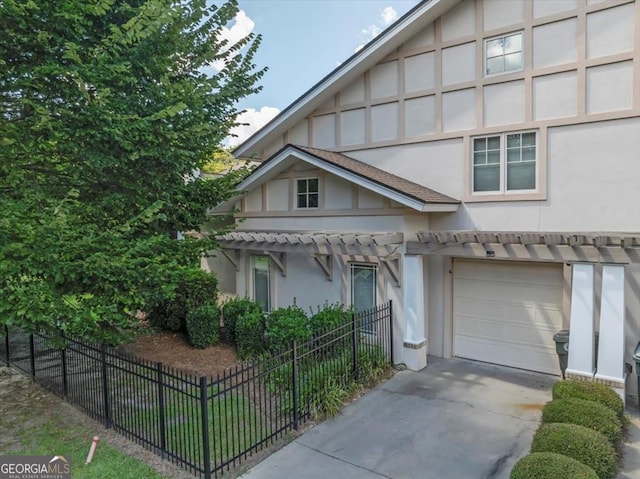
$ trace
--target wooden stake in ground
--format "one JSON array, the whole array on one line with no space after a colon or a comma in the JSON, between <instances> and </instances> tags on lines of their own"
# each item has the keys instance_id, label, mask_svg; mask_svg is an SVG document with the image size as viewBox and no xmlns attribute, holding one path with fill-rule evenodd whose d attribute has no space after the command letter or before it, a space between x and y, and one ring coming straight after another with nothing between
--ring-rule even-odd
<instances>
[{"instance_id":1,"label":"wooden stake in ground","mask_svg":"<svg viewBox=\"0 0 640 479\"><path fill-rule=\"evenodd\" d=\"M99 440L99 436L94 436L92 442L85 464L87 465L91 462L97 446Z\"/></svg>"}]
</instances>

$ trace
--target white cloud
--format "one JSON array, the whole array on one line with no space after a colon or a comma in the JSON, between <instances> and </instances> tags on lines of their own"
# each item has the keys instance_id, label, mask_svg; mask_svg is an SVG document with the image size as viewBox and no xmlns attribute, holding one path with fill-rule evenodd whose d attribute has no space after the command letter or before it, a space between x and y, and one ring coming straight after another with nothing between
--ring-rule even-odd
<instances>
[{"instance_id":1,"label":"white cloud","mask_svg":"<svg viewBox=\"0 0 640 479\"><path fill-rule=\"evenodd\" d=\"M228 40L226 50L254 31L255 23L251 18L247 16L245 11L239 10L234 18L233 23L230 28L223 27L218 40ZM212 67L217 71L223 70L225 64L223 60L219 60L212 63Z\"/></svg>"},{"instance_id":2,"label":"white cloud","mask_svg":"<svg viewBox=\"0 0 640 479\"><path fill-rule=\"evenodd\" d=\"M231 134L236 136L229 136L226 141L230 147L238 146L278 114L280 111L277 107L263 106L258 110L250 108L241 113L237 118L237 122L243 123L229 130Z\"/></svg>"},{"instance_id":3,"label":"white cloud","mask_svg":"<svg viewBox=\"0 0 640 479\"><path fill-rule=\"evenodd\" d=\"M387 26L394 22L398 17L398 13L390 6L386 6L383 10L381 14L381 19L384 26Z\"/></svg>"},{"instance_id":4,"label":"white cloud","mask_svg":"<svg viewBox=\"0 0 640 479\"><path fill-rule=\"evenodd\" d=\"M360 33L362 43L357 47L355 48L354 52L361 50L364 46L366 44L382 32L382 30L391 24L398 18L398 14L391 6L387 6L381 11L379 20L377 24L372 24L362 29Z\"/></svg>"}]
</instances>

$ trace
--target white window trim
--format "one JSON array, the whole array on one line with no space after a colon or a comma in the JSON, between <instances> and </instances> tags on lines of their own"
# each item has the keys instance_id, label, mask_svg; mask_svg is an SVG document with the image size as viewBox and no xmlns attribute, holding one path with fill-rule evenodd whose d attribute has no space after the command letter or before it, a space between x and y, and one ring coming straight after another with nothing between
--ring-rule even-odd
<instances>
[{"instance_id":1,"label":"white window trim","mask_svg":"<svg viewBox=\"0 0 640 479\"><path fill-rule=\"evenodd\" d=\"M521 72L524 70L525 58L524 59L525 51L525 36L523 30L519 30L494 36L489 38L485 38L483 42L483 73L484 78L491 78L503 75L506 75L514 73ZM487 73L487 45L489 41L495 40L501 38L505 38L516 34L521 34L521 47L522 63L521 68L513 70L504 71L491 74Z\"/></svg>"},{"instance_id":2,"label":"white window trim","mask_svg":"<svg viewBox=\"0 0 640 479\"><path fill-rule=\"evenodd\" d=\"M539 140L540 132L534 129L529 130L513 131L491 134L474 136L470 138L470 192L473 197L490 196L500 195L507 196L527 195L533 193L540 193L540 156L539 151L540 142ZM528 133L535 133L535 171L534 175L536 188L530 189L506 190L507 177L507 157L506 153L507 145L507 136L515 134L525 134ZM474 155L475 151L474 146L474 140L485 138L495 137L500 136L500 189L493 191L474 191L474 182L475 172Z\"/></svg>"},{"instance_id":3,"label":"white window trim","mask_svg":"<svg viewBox=\"0 0 640 479\"><path fill-rule=\"evenodd\" d=\"M294 178L294 199L293 197L294 205L294 209L299 210L316 210L320 209L320 195L321 185L320 178L315 176L308 177L298 177ZM318 196L318 206L312 207L306 206L308 207L299 207L298 204L298 182L302 180L313 180L317 180L318 188L317 194ZM307 192L307 201L308 203L308 198L309 192Z\"/></svg>"},{"instance_id":4,"label":"white window trim","mask_svg":"<svg viewBox=\"0 0 640 479\"><path fill-rule=\"evenodd\" d=\"M380 295L380 290L379 286L380 280L380 269L378 263L356 262L349 262L349 282L348 286L349 290L349 304L353 307L353 285L354 287L353 278L353 273L354 267L367 268L371 269L375 271L375 280L374 284L375 304L372 306L375 307L379 303Z\"/></svg>"}]
</instances>

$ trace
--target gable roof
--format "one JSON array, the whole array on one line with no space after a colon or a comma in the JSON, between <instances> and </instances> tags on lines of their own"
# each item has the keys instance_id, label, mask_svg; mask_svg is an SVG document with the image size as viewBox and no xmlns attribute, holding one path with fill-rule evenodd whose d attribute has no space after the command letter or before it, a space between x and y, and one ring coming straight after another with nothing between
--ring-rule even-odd
<instances>
[{"instance_id":1,"label":"gable roof","mask_svg":"<svg viewBox=\"0 0 640 479\"><path fill-rule=\"evenodd\" d=\"M391 189L425 203L438 204L459 204L460 201L431 189L405 179L355 159L342 154L316 148L296 145L291 145L292 147L306 152L337 167L350 172L362 178L370 180L380 185Z\"/></svg>"},{"instance_id":2,"label":"gable roof","mask_svg":"<svg viewBox=\"0 0 640 479\"><path fill-rule=\"evenodd\" d=\"M327 101L328 97L335 94L387 56L397 48L416 34L423 28L457 4L461 0L423 0L394 23L317 83L274 118L236 148L233 153L237 157L252 157L272 140L267 140L284 133Z\"/></svg>"},{"instance_id":3,"label":"gable roof","mask_svg":"<svg viewBox=\"0 0 640 479\"><path fill-rule=\"evenodd\" d=\"M381 195L405 206L421 212L452 212L457 210L460 201L431 189L405 179L342 154L315 148L288 144L266 161L262 163L236 188L240 191L250 191L265 183L285 169L299 161L303 161L368 190ZM216 211L228 211L237 197L217 207Z\"/></svg>"}]
</instances>

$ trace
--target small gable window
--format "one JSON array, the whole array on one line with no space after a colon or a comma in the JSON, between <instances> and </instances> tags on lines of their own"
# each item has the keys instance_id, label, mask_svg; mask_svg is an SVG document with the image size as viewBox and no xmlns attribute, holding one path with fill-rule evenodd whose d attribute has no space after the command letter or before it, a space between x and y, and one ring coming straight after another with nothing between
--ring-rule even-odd
<instances>
[{"instance_id":1,"label":"small gable window","mask_svg":"<svg viewBox=\"0 0 640 479\"><path fill-rule=\"evenodd\" d=\"M521 32L511 34L485 40L485 75L488 76L515 71L519 71L523 69L523 36Z\"/></svg>"},{"instance_id":2,"label":"small gable window","mask_svg":"<svg viewBox=\"0 0 640 479\"><path fill-rule=\"evenodd\" d=\"M305 178L296 180L296 207L300 209L311 208L318 208L319 204L319 182L318 178Z\"/></svg>"}]
</instances>

